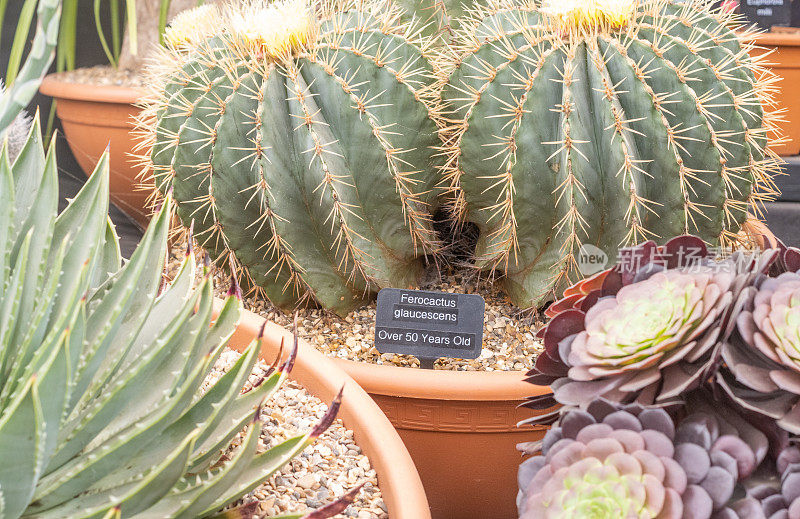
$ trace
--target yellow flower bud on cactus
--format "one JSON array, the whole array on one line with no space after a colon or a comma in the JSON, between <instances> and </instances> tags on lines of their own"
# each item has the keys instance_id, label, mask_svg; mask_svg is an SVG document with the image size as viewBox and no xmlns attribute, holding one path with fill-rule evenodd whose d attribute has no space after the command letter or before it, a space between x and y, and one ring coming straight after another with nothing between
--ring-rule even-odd
<instances>
[{"instance_id":1,"label":"yellow flower bud on cactus","mask_svg":"<svg viewBox=\"0 0 800 519\"><path fill-rule=\"evenodd\" d=\"M205 40L216 30L216 24L218 23L220 14L218 8L214 5L208 4L182 12L176 16L164 32L164 39L166 44L176 49L189 47Z\"/></svg>"},{"instance_id":2,"label":"yellow flower bud on cactus","mask_svg":"<svg viewBox=\"0 0 800 519\"><path fill-rule=\"evenodd\" d=\"M296 53L300 49L315 39L316 29L316 21L306 0L285 0L268 4L261 2L254 2L242 8L237 7L230 15L233 34L252 51L261 52L265 55L274 58L278 58Z\"/></svg>"},{"instance_id":3,"label":"yellow flower bud on cactus","mask_svg":"<svg viewBox=\"0 0 800 519\"><path fill-rule=\"evenodd\" d=\"M635 0L545 0L540 12L551 17L564 32L570 34L575 33L596 32L615 30L625 26L634 14L636 5Z\"/></svg>"}]
</instances>

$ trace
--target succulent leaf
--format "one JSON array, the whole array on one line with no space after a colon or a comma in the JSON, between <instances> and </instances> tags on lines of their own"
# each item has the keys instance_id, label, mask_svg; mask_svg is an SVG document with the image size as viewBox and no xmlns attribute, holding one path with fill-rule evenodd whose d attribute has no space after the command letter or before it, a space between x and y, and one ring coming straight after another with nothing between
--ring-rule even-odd
<instances>
[{"instance_id":1,"label":"succulent leaf","mask_svg":"<svg viewBox=\"0 0 800 519\"><path fill-rule=\"evenodd\" d=\"M523 447L526 453L542 453L529 459L520 466L518 504L521 518L548 517L639 517L660 519L690 517L699 519L722 518L746 519L757 515L746 515L753 505L759 508L767 503L755 497L752 487L768 474L777 475L776 468L791 458L792 451L777 459L767 456L765 436L730 409L714 403L708 393L696 392L689 395L685 404L666 408L616 404L602 399L593 401L583 409L568 409L547 433L542 443Z\"/></svg>"},{"instance_id":2,"label":"succulent leaf","mask_svg":"<svg viewBox=\"0 0 800 519\"><path fill-rule=\"evenodd\" d=\"M763 276L743 294L744 310L739 314L736 324L736 332L722 347L723 368L717 373L717 381L733 400L749 411L777 420L778 425L794 434L800 433L800 411L796 408L800 398L800 378L797 373L800 360L800 273L786 271L775 278Z\"/></svg>"},{"instance_id":3,"label":"succulent leaf","mask_svg":"<svg viewBox=\"0 0 800 519\"><path fill-rule=\"evenodd\" d=\"M283 447L255 455L261 428L258 418L261 403L286 379L288 370L274 371L252 390L240 393L258 357L260 343L255 340L233 368L203 393L202 385L235 328L241 313L241 296L235 289L226 299L212 325L213 279L207 268L198 284L195 255L190 250L175 279L164 285L162 275L172 204L168 195L130 260L122 266L117 236L108 217L108 155L104 155L83 189L60 215L56 215L57 177L54 146L44 153L36 119L28 140L13 166L8 160L7 146L0 149L0 299L0 465L0 517L82 518L175 516L208 517L259 484L315 438L317 429L294 439L294 448ZM221 464L222 454L244 428L244 443L231 459Z\"/></svg>"},{"instance_id":4,"label":"succulent leaf","mask_svg":"<svg viewBox=\"0 0 800 519\"><path fill-rule=\"evenodd\" d=\"M557 403L580 406L599 395L617 402L636 402L647 405L679 398L684 392L699 387L712 375L717 363L719 346L727 339L741 306L734 303L759 274L767 269L771 252L756 261L748 261L737 255L721 261L712 261L709 251L698 237L680 236L659 247L650 242L622 251L622 260L614 267L569 287L564 298L554 303L546 312L552 319L539 333L545 348L526 378L531 383L552 385L553 394L530 399L527 405L540 409L547 408ZM551 412L536 420L542 421L553 420L555 414Z\"/></svg>"}]
</instances>

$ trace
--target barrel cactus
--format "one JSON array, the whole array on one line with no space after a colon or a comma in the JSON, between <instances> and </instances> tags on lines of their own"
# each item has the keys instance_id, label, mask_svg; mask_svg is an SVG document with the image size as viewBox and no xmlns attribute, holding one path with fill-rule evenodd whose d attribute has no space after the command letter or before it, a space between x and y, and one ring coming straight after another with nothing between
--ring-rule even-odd
<instances>
[{"instance_id":1,"label":"barrel cactus","mask_svg":"<svg viewBox=\"0 0 800 519\"><path fill-rule=\"evenodd\" d=\"M286 378L290 360L241 393L259 353L259 341L254 341L231 370L203 393L200 387L235 328L241 311L240 295L234 284L214 323L211 269L205 268L195 288L195 258L191 251L171 284L161 282L169 223L169 196L128 262L122 267L117 237L108 217L108 154L104 155L86 185L61 214L57 214L58 187L55 145L44 152L36 118L28 140L12 166L4 146L0 155L0 364L0 517L76 518L165 517L207 517L252 490L322 433L335 416L336 404L314 430L258 454L261 404ZM231 441L241 432L238 448L226 453Z\"/></svg>"},{"instance_id":2,"label":"barrel cactus","mask_svg":"<svg viewBox=\"0 0 800 519\"><path fill-rule=\"evenodd\" d=\"M422 30L426 34L443 36L438 43L443 44L450 40L451 35L460 27L460 22L467 14L481 0L394 0L394 3L402 7L405 13L404 19L409 20L413 17L422 22Z\"/></svg>"},{"instance_id":3,"label":"barrel cactus","mask_svg":"<svg viewBox=\"0 0 800 519\"><path fill-rule=\"evenodd\" d=\"M196 238L219 258L233 257L246 285L257 288L278 307L290 308L307 299L343 315L361 304L384 286L415 287L423 270L424 256L438 251L430 220L436 205L437 172L433 165L434 145L440 140L431 113L431 68L423 53L426 41L412 25L398 22L400 12L381 1L299 0L253 0L218 10L206 8L183 15L167 32L167 46L153 80L155 91L142 120L146 163L161 193L173 190L178 215L187 228L193 219Z\"/></svg>"},{"instance_id":4,"label":"barrel cactus","mask_svg":"<svg viewBox=\"0 0 800 519\"><path fill-rule=\"evenodd\" d=\"M446 175L450 182L454 219L476 223L481 232L475 256L479 267L504 271L505 289L519 307L537 307L556 296L581 274L581 256L599 250L613 261L619 248L651 239L661 242L679 234L694 234L713 245L733 243L750 209L773 193L772 175L778 168L778 159L769 147L776 116L771 111L775 77L748 53L747 34L738 31L737 16L713 8L710 0L654 0L522 1L520 6L498 0L473 13L473 22L464 24L450 53L439 59L448 133Z\"/></svg>"}]
</instances>

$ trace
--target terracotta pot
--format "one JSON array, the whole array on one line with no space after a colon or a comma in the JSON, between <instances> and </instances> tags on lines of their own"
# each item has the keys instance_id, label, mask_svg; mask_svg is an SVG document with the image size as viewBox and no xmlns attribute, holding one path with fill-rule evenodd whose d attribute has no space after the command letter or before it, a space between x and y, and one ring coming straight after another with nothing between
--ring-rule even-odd
<instances>
[{"instance_id":1,"label":"terracotta pot","mask_svg":"<svg viewBox=\"0 0 800 519\"><path fill-rule=\"evenodd\" d=\"M354 431L356 441L368 457L377 474L380 488L391 519L430 519L431 515L423 486L412 459L397 432L379 407L355 381L329 359L301 340L295 365L290 376L310 392L326 402L331 401L343 386L344 391L340 416L348 428ZM244 350L258 334L265 319L245 310L241 321L229 344L231 348L240 351ZM278 353L282 337L287 345L291 345L292 337L290 331L268 321L262 341L260 358L271 363ZM216 299L214 307L218 310L222 302Z\"/></svg>"},{"instance_id":2,"label":"terracotta pot","mask_svg":"<svg viewBox=\"0 0 800 519\"><path fill-rule=\"evenodd\" d=\"M51 74L44 79L40 88L41 92L56 99L56 112L61 121L67 142L84 173L89 176L106 147L110 145L110 193L112 201L125 213L144 227L148 223L150 211L145 205L151 190L142 187L137 179L139 171L130 155L136 142L131 133L134 117L141 111L133 104L144 94L141 89L109 85L78 84L66 82L57 74Z\"/></svg>"},{"instance_id":3,"label":"terracotta pot","mask_svg":"<svg viewBox=\"0 0 800 519\"><path fill-rule=\"evenodd\" d=\"M760 55L766 52L773 51L766 59L771 64L770 68L779 76L783 78L778 84L780 90L775 97L778 104L777 108L786 110L783 116L786 122L780 125L783 135L790 140L786 143L776 146L775 150L781 155L787 156L800 154L800 32L788 33L766 33L755 36L753 40L759 47L750 52L754 55Z\"/></svg>"}]
</instances>

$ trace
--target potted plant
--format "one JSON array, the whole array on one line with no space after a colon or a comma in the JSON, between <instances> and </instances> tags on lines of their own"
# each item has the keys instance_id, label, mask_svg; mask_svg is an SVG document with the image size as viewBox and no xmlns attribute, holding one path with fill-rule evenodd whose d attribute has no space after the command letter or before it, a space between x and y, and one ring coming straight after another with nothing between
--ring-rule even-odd
<instances>
[{"instance_id":1,"label":"potted plant","mask_svg":"<svg viewBox=\"0 0 800 519\"><path fill-rule=\"evenodd\" d=\"M520 517L624 516L730 518L792 516L800 505L795 475L800 454L793 442L800 428L795 408L798 401L797 386L788 382L796 369L794 355L800 324L797 319L797 290L800 285L800 250L783 247L715 260L698 237L681 236L658 248L652 241L628 250L626 262L571 287L568 296L553 305L552 319L544 331L546 349L527 379L536 384L551 384L553 395L531 397L527 404L534 408L548 407L556 400L566 407L529 421L554 424L541 443L520 446L525 453L538 454L520 465L518 505Z\"/></svg>"},{"instance_id":2,"label":"potted plant","mask_svg":"<svg viewBox=\"0 0 800 519\"><path fill-rule=\"evenodd\" d=\"M75 69L76 46L81 44L77 39L77 24L87 20L79 5L79 0L66 0L58 43L57 72L46 77L40 89L43 94L53 97L66 139L78 163L87 176L92 172L99 158L106 149L110 149L111 199L120 209L144 228L149 220L151 209L146 202L150 191L138 177L140 170L134 157L135 139L133 135L134 121L140 110L136 105L146 91L142 74L143 64L161 42L167 21L183 10L198 5L197 0L133 0L102 2L98 0L93 2L93 17L99 38L110 66ZM106 34L103 29L106 20L110 20L110 33Z\"/></svg>"},{"instance_id":3,"label":"potted plant","mask_svg":"<svg viewBox=\"0 0 800 519\"><path fill-rule=\"evenodd\" d=\"M800 28L791 28L773 27L772 31L759 33L752 36L753 47L750 53L755 57L760 57L782 80L778 85L779 89L774 92L774 98L777 108L783 110L781 120L777 124L780 134L785 137L785 141L776 144L775 151L783 156L793 156L800 155L800 105L794 86L800 78Z\"/></svg>"},{"instance_id":4,"label":"potted plant","mask_svg":"<svg viewBox=\"0 0 800 519\"><path fill-rule=\"evenodd\" d=\"M45 154L37 118L26 142L12 166L5 145L0 150L0 257L3 261L1 306L6 309L0 344L0 416L0 454L5 462L0 470L0 484L4 518L34 514L41 517L243 517L254 512L251 502L217 513L257 487L326 431L343 405L347 421L358 427L357 440L375 461L394 517L420 518L428 515L424 491L407 452L386 418L352 380L324 360L309 366L306 353L298 360L296 346L283 363L277 348L268 359L274 364L242 392L263 347L252 317L236 331L241 311L241 293L235 285L224 301L213 301L212 274L207 264L198 274L194 253L190 251L169 283L162 276L171 211L169 198L164 201L130 260L122 265L116 233L108 218L108 156L104 154L87 183L61 214L56 214L57 168L54 146ZM296 364L300 369L296 377L313 392L333 401L315 427L268 449L260 448L264 402L281 385ZM201 389L232 333L243 354L227 372ZM281 517L323 519L344 511L360 487L306 515L292 513Z\"/></svg>"},{"instance_id":5,"label":"potted plant","mask_svg":"<svg viewBox=\"0 0 800 519\"><path fill-rule=\"evenodd\" d=\"M722 247L746 238L748 211L765 195L778 162L761 136L772 122L759 111L713 103L684 81L723 91L732 101L761 96L763 82L713 74L714 60L707 68L683 69L699 51L725 61L732 55L762 74L730 30L729 16L692 3L683 11L668 2L620 4L612 16L596 5L586 14L559 11L557 7L491 5L463 20L457 42L439 51L430 66L431 40L420 36L418 25L397 23L400 11L368 1L341 11L330 2L277 4L255 3L241 13L226 12L223 23L205 23L207 11L173 26L179 39L168 47L142 127L158 191L176 197L178 218L224 266L229 262L252 293L253 309L270 299L269 312L309 302L339 316L316 343L340 342L381 288L420 286L426 271L430 275L461 246L454 234L440 233L439 208L449 208L447 228L477 228L477 248L470 260L485 273L496 272L495 283L519 309L539 310L581 276L577 264L584 244L599 247L613 264L621 245L638 243L651 233L666 238L672 231L700 233L705 241ZM429 371L336 360L381 405L400 432L420 470L435 517L509 517L515 514L513 472L499 469L519 461L512 445L542 437L545 429L515 429L525 412L516 408L527 391L519 367L507 366L509 372ZM633 58L625 57L626 37L651 67L666 71L660 79L677 93L666 93ZM665 25L655 27L677 41L705 40L708 45L661 48L648 24L653 16ZM685 112L677 116L666 101L671 94L686 97ZM724 50L710 40L718 30L733 37ZM712 27L675 23L689 16L706 19ZM449 180L448 197L435 197L435 186ZM625 80L637 88L632 92L617 85ZM362 327L356 343L369 342ZM308 314L308 321L321 320L320 314ZM645 118L636 107L648 107ZM545 385L533 392L550 393Z\"/></svg>"}]
</instances>

